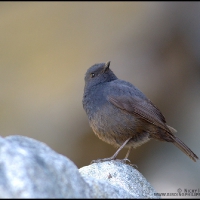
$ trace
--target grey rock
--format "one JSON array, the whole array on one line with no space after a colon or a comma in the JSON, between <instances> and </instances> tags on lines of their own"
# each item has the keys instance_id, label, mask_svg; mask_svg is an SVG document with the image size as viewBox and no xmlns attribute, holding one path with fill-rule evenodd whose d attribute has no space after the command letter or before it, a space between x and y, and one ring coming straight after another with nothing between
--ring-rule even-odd
<instances>
[{"instance_id":1,"label":"grey rock","mask_svg":"<svg viewBox=\"0 0 200 200\"><path fill-rule=\"evenodd\" d=\"M81 177L75 164L67 158L55 152L43 143L30 138L25 137L21 136L11 136L4 138L0 138L0 198L90 198L90 188Z\"/></svg>"},{"instance_id":2,"label":"grey rock","mask_svg":"<svg viewBox=\"0 0 200 200\"><path fill-rule=\"evenodd\" d=\"M91 164L91 165L80 168L79 171L85 180L90 186L93 190L96 197L111 198L161 198L155 195L156 191L154 189L147 181L140 172L131 166L123 163L119 161L114 161L110 161L104 162ZM117 191L114 190L118 187Z\"/></svg>"},{"instance_id":3,"label":"grey rock","mask_svg":"<svg viewBox=\"0 0 200 200\"><path fill-rule=\"evenodd\" d=\"M22 136L10 136L5 138L0 137L0 198L157 198L154 195L155 191L142 175L135 169L132 166L124 164L118 161L113 161L98 163L83 167L78 170L74 163L67 158L55 152L45 144L36 140Z\"/></svg>"}]
</instances>

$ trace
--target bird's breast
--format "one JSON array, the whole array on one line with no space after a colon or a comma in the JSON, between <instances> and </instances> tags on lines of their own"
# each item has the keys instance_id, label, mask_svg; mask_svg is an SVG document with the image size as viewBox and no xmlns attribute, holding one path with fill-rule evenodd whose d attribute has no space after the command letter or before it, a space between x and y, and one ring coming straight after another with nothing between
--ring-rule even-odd
<instances>
[{"instance_id":1,"label":"bird's breast","mask_svg":"<svg viewBox=\"0 0 200 200\"><path fill-rule=\"evenodd\" d=\"M141 131L139 130L143 128L144 127L136 126L135 126L137 122L137 119L133 116L117 108L113 105L108 102L104 105L103 105L97 109L89 119L89 123L92 128L94 132L99 138L108 143L117 147L122 145L128 138L133 136L135 132L136 133Z\"/></svg>"}]
</instances>

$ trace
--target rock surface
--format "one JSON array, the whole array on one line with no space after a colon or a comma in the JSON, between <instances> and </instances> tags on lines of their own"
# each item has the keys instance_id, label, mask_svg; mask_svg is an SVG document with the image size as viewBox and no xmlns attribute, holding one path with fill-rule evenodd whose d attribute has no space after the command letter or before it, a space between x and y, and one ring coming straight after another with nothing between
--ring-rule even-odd
<instances>
[{"instance_id":1,"label":"rock surface","mask_svg":"<svg viewBox=\"0 0 200 200\"><path fill-rule=\"evenodd\" d=\"M155 198L157 197L153 194L157 192L153 188L147 181L140 172L131 166L123 163L119 161L106 161L108 162L96 163L80 168L79 171L85 180L95 192L96 196L105 198L112 194L112 198L119 198L123 196L123 198ZM112 188L118 188L117 193L113 193ZM105 183L110 186L105 187L104 185Z\"/></svg>"},{"instance_id":2,"label":"rock surface","mask_svg":"<svg viewBox=\"0 0 200 200\"><path fill-rule=\"evenodd\" d=\"M83 167L78 170L74 163L67 158L55 152L45 144L36 140L22 136L11 136L4 138L0 137L0 198L157 198L153 195L155 191L141 174L135 169L129 165L124 164L118 161L114 161L98 163Z\"/></svg>"},{"instance_id":3,"label":"rock surface","mask_svg":"<svg viewBox=\"0 0 200 200\"><path fill-rule=\"evenodd\" d=\"M72 161L65 157L57 153L51 149L43 143L30 138L25 137L21 136L11 136L4 138L0 138L0 198L86 198L90 196L90 189L80 175L77 168Z\"/></svg>"}]
</instances>

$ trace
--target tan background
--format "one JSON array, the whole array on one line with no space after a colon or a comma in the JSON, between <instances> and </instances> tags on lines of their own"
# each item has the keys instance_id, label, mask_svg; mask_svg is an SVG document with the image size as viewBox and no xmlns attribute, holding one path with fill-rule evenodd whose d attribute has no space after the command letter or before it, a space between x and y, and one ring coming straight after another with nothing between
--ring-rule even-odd
<instances>
[{"instance_id":1,"label":"tan background","mask_svg":"<svg viewBox=\"0 0 200 200\"><path fill-rule=\"evenodd\" d=\"M98 139L89 127L86 115L82 107L82 99L84 84L84 76L87 69L95 63L111 61L111 68L119 78L127 80L134 84L144 92L160 109L166 118L168 123L179 131L177 135L200 157L200 36L200 3L144 2L68 2L0 2L0 132L2 136L15 135L22 135L34 138L43 142L59 153L68 157L79 167L87 165L94 159L112 156L116 149ZM185 189L200 189L200 162L195 163L174 146L166 143L151 141L150 142L132 151L130 158L132 162L138 165L140 171L155 188L159 192L176 192L178 188ZM126 150L122 150L118 158L125 157Z\"/></svg>"}]
</instances>

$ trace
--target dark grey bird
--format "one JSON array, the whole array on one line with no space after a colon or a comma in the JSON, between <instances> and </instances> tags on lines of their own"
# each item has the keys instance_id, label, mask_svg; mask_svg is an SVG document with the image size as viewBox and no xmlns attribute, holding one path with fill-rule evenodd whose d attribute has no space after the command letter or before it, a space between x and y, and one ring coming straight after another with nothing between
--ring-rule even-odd
<instances>
[{"instance_id":1,"label":"dark grey bird","mask_svg":"<svg viewBox=\"0 0 200 200\"><path fill-rule=\"evenodd\" d=\"M116 159L119 152L124 147L128 148L128 152L123 160L126 161L132 148L135 148L145 143L151 139L157 139L155 140L170 142L177 146L180 150L190 157L194 162L199 158L192 150L177 137L173 134L177 131L166 124L165 118L157 107L138 89L135 86L128 82L117 78L110 68L110 62L105 63L100 63L94 65L87 70L85 77L85 85L82 103L88 117L89 123L94 132L101 140L119 148L113 156L109 158L100 159L92 162L106 161Z\"/></svg>"}]
</instances>

